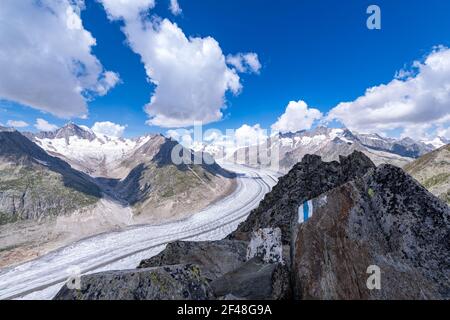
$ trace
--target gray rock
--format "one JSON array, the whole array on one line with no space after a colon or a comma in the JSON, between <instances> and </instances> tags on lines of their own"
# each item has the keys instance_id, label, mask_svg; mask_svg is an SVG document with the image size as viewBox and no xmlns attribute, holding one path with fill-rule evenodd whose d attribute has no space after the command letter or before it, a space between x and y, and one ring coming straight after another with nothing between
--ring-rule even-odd
<instances>
[{"instance_id":1,"label":"gray rock","mask_svg":"<svg viewBox=\"0 0 450 320\"><path fill-rule=\"evenodd\" d=\"M283 244L290 244L290 223L293 215L297 212L298 206L306 200L314 198L357 177L363 176L367 172L375 167L371 160L361 152L355 152L347 157L340 157L340 162L322 162L321 157L313 155L306 155L300 163L296 164L288 174L282 177L272 191L266 195L264 199L260 204L258 208L252 211L246 221L239 225L238 229L227 238L231 239L250 240L251 232L264 228L273 228L277 227L281 229Z\"/></svg>"},{"instance_id":2,"label":"gray rock","mask_svg":"<svg viewBox=\"0 0 450 320\"><path fill-rule=\"evenodd\" d=\"M212 282L211 287L217 297L225 299L270 300L276 300L289 299L291 296L291 291L288 268L280 263L274 264L268 264L264 262L258 257L250 260L237 269Z\"/></svg>"},{"instance_id":3,"label":"gray rock","mask_svg":"<svg viewBox=\"0 0 450 320\"><path fill-rule=\"evenodd\" d=\"M159 254L151 258L141 262L138 268L144 268L157 267L166 265L189 264L195 264L200 266L204 275L208 280L212 280L236 269L246 261L246 257L247 243L242 241L220 240L222 241L204 242L185 242L179 241L168 244L165 250Z\"/></svg>"},{"instance_id":4,"label":"gray rock","mask_svg":"<svg viewBox=\"0 0 450 320\"><path fill-rule=\"evenodd\" d=\"M448 206L430 193L402 170L389 165L383 165L362 177L325 193L311 202L313 212L313 216L304 223L293 225L292 265L293 283L295 297L301 299L450 299L450 211ZM367 283L369 275L366 270L373 264L381 269L381 289L369 290Z\"/></svg>"},{"instance_id":5,"label":"gray rock","mask_svg":"<svg viewBox=\"0 0 450 320\"><path fill-rule=\"evenodd\" d=\"M207 300L213 298L212 292L205 278L202 277L200 268L194 265L178 265L155 268L121 271L113 271L83 276L81 279L81 290L72 290L64 286L53 299L55 300Z\"/></svg>"},{"instance_id":6,"label":"gray rock","mask_svg":"<svg viewBox=\"0 0 450 320\"><path fill-rule=\"evenodd\" d=\"M269 263L284 263L283 258L283 248L281 240L281 230L278 228L268 228L264 229L261 229L253 233L250 243L247 249L247 261L255 257L260 257L264 262Z\"/></svg>"}]
</instances>

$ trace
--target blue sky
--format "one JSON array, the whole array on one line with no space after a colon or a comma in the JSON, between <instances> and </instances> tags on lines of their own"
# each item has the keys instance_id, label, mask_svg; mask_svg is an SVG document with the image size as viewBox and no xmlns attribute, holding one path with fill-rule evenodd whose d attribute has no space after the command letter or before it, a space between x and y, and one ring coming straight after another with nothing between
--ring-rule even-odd
<instances>
[{"instance_id":1,"label":"blue sky","mask_svg":"<svg viewBox=\"0 0 450 320\"><path fill-rule=\"evenodd\" d=\"M325 114L340 103L353 101L364 94L367 88L388 83L393 80L396 72L402 68L409 69L414 61L425 59L437 45L450 47L450 2L439 0L415 1L336 1L332 0L314 1L285 0L281 1L249 0L238 1L178 0L183 12L180 16L173 15L168 8L168 0L158 0L149 15L168 19L177 24L187 37L211 37L218 42L224 56L241 52L253 52L257 54L262 67L258 73L239 73L242 90L236 97L228 90L226 94L226 108L221 119L205 126L221 129L237 128L244 124L252 126L256 124L269 128L284 112L289 102L302 100L306 102L309 108L314 108ZM127 126L125 136L134 136L149 132L166 132L168 128L145 124L149 117L143 109L153 94L155 86L147 81L147 75L139 54L133 51L127 43L127 37L121 29L125 21L108 19L105 9L98 1L86 1L86 8L80 12L83 26L96 40L96 45L92 47L92 54L97 57L104 69L114 71L120 75L120 81L103 96L96 96L88 103L89 115L87 119L72 118L77 123L92 126L95 122L108 121ZM30 126L22 130L34 130L35 118L42 118L61 127L69 119L21 105L13 101L4 99L0 103L0 122L4 124L11 120L27 122ZM369 30L366 26L366 8L375 3L381 8L382 30ZM442 130L448 129L448 122L441 113L435 119L441 121L438 127ZM397 133L405 129L396 120ZM422 126L426 121L422 118L416 125ZM411 124L406 131L411 132Z\"/></svg>"}]
</instances>

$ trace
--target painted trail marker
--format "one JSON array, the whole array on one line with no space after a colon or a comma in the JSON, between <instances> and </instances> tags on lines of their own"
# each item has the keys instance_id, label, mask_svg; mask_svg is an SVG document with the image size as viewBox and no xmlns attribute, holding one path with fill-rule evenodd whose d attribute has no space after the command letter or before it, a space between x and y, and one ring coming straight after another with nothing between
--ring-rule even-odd
<instances>
[{"instance_id":1,"label":"painted trail marker","mask_svg":"<svg viewBox=\"0 0 450 320\"><path fill-rule=\"evenodd\" d=\"M306 222L308 219L312 217L313 213L313 207L312 200L307 200L309 201L306 201L299 207L298 212L298 223L300 224Z\"/></svg>"}]
</instances>

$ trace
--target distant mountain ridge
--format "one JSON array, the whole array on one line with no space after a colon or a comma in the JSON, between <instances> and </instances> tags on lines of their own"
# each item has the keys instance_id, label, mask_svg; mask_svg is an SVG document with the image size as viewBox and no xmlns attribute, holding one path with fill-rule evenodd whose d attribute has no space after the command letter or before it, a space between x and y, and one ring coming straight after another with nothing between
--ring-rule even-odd
<instances>
[{"instance_id":1,"label":"distant mountain ridge","mask_svg":"<svg viewBox=\"0 0 450 320\"><path fill-rule=\"evenodd\" d=\"M135 139L128 139L108 136L96 133L86 127L77 125L73 123L68 123L67 125L54 131L47 132L31 133L24 133L27 137L40 146L50 154L60 157L70 163L74 168L87 173L93 176L107 176L110 168L114 166L114 162L119 161L150 140L154 135L148 135Z\"/></svg>"},{"instance_id":2,"label":"distant mountain ridge","mask_svg":"<svg viewBox=\"0 0 450 320\"><path fill-rule=\"evenodd\" d=\"M74 136L91 141L97 138L97 137L93 131L86 127L79 126L71 122L64 126L54 131L48 131L40 132L36 134L36 138L43 139L61 139L61 138L65 139L67 143L69 143L70 137Z\"/></svg>"},{"instance_id":3,"label":"distant mountain ridge","mask_svg":"<svg viewBox=\"0 0 450 320\"><path fill-rule=\"evenodd\" d=\"M321 126L311 130L304 130L293 133L280 133L269 138L265 144L257 145L243 148L236 150L230 158L237 162L255 166L264 165L264 157L279 159L279 170L286 173L291 168L307 154L313 154L321 156L324 161L331 161L338 160L340 156L347 156L356 151L364 152L376 165L387 163L402 167L416 158L434 150L435 146L431 144L420 141L416 141L410 138L398 139L383 137L377 134L362 134L351 131L345 128L329 128ZM279 154L278 157L272 157L273 150L278 150Z\"/></svg>"}]
</instances>

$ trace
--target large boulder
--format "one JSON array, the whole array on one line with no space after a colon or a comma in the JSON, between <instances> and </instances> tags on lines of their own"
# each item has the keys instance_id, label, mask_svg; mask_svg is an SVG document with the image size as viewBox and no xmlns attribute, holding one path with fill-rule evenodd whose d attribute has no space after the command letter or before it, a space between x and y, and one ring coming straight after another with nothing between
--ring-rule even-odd
<instances>
[{"instance_id":1,"label":"large boulder","mask_svg":"<svg viewBox=\"0 0 450 320\"><path fill-rule=\"evenodd\" d=\"M430 193L402 170L389 165L383 165L361 178L345 184L303 204L292 224L292 272L295 297L299 299L450 299L450 211L448 206ZM380 273L380 287L374 286L377 269Z\"/></svg>"},{"instance_id":2,"label":"large boulder","mask_svg":"<svg viewBox=\"0 0 450 320\"><path fill-rule=\"evenodd\" d=\"M257 208L252 211L246 221L239 225L238 229L227 238L231 239L250 240L251 234L254 231L265 228L280 228L282 232L282 238L283 244L290 244L290 222L298 207L302 203L306 200L314 198L355 178L362 176L375 167L372 161L365 155L361 152L356 151L347 157L340 157L340 161L327 162L323 162L320 156L312 155L306 155L301 162L295 165L288 174L280 178L278 183L271 192L266 195L264 199Z\"/></svg>"},{"instance_id":3,"label":"large boulder","mask_svg":"<svg viewBox=\"0 0 450 320\"><path fill-rule=\"evenodd\" d=\"M195 264L201 266L205 279L212 280L236 269L246 261L246 256L248 243L242 241L220 240L222 241L200 242L188 242L178 241L168 244L165 250L159 254L149 259L141 261L139 268L146 268L163 266L167 265L188 264Z\"/></svg>"},{"instance_id":4,"label":"large boulder","mask_svg":"<svg viewBox=\"0 0 450 320\"><path fill-rule=\"evenodd\" d=\"M218 298L229 299L256 300L279 300L291 298L291 290L289 272L286 266L280 263L266 263L259 257L255 257L245 263L237 269L212 282L211 287Z\"/></svg>"},{"instance_id":5,"label":"large boulder","mask_svg":"<svg viewBox=\"0 0 450 320\"><path fill-rule=\"evenodd\" d=\"M212 299L213 295L207 281L201 274L200 268L194 265L178 265L155 268L130 270L122 271L113 271L81 276L81 290L70 289L65 285L54 298L56 300L205 300Z\"/></svg>"},{"instance_id":6,"label":"large boulder","mask_svg":"<svg viewBox=\"0 0 450 320\"><path fill-rule=\"evenodd\" d=\"M247 249L247 261L255 257L260 257L264 262L269 263L284 263L283 258L283 248L281 240L281 230L278 228L273 229L271 228L264 228L266 229L261 229L255 232L253 232L252 237Z\"/></svg>"}]
</instances>

